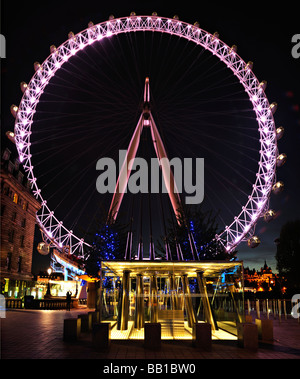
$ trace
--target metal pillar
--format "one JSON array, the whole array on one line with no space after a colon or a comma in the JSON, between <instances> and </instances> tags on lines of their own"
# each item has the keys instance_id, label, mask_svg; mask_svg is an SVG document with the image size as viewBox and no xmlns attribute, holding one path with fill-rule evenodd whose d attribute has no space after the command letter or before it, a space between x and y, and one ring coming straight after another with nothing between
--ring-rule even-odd
<instances>
[{"instance_id":1,"label":"metal pillar","mask_svg":"<svg viewBox=\"0 0 300 379\"><path fill-rule=\"evenodd\" d=\"M130 271L124 271L123 274L122 285L122 289L121 308L119 317L118 330L119 330L123 331L128 329L129 309L129 289L130 275Z\"/></svg>"},{"instance_id":2,"label":"metal pillar","mask_svg":"<svg viewBox=\"0 0 300 379\"><path fill-rule=\"evenodd\" d=\"M194 324L198 323L197 322L192 304L192 302L189 284L187 275L182 275L183 290L184 294L185 304L186 309L188 318L188 324L190 328L193 328Z\"/></svg>"},{"instance_id":3,"label":"metal pillar","mask_svg":"<svg viewBox=\"0 0 300 379\"><path fill-rule=\"evenodd\" d=\"M136 278L136 293L135 314L135 328L138 329L142 329L144 326L144 300L143 281L143 277L140 273Z\"/></svg>"},{"instance_id":4,"label":"metal pillar","mask_svg":"<svg viewBox=\"0 0 300 379\"><path fill-rule=\"evenodd\" d=\"M206 285L206 280L203 275L203 271L199 271L198 273L197 271L197 280L200 293L203 304L205 317L206 322L207 322L211 325L212 331L218 330L218 327L214 319L210 302L209 302L207 290Z\"/></svg>"},{"instance_id":5,"label":"metal pillar","mask_svg":"<svg viewBox=\"0 0 300 379\"><path fill-rule=\"evenodd\" d=\"M158 323L158 294L157 283L157 279L156 275L151 275L150 282L150 322L153 323Z\"/></svg>"},{"instance_id":6,"label":"metal pillar","mask_svg":"<svg viewBox=\"0 0 300 379\"><path fill-rule=\"evenodd\" d=\"M171 309L174 310L178 310L179 308L178 300L177 291L175 280L175 276L173 274L169 274L170 293L171 303Z\"/></svg>"},{"instance_id":7,"label":"metal pillar","mask_svg":"<svg viewBox=\"0 0 300 379\"><path fill-rule=\"evenodd\" d=\"M239 323L242 323L242 316L239 311L238 305L236 303L236 299L235 301L234 295L235 289L234 284L230 284L232 285L227 285L227 289L229 290L230 296L232 300L234 310L236 311L237 319ZM260 318L260 317L261 316L257 317ZM259 306L258 309L259 311Z\"/></svg>"},{"instance_id":8,"label":"metal pillar","mask_svg":"<svg viewBox=\"0 0 300 379\"><path fill-rule=\"evenodd\" d=\"M153 117L151 111L150 86L150 79L146 77L144 95L144 107L136 128L128 148L123 165L121 169L109 212L109 217L108 219L111 223L117 219L121 205L131 173L133 162L136 156L140 142L142 132L144 127L149 127L151 131L152 140L157 157L160 162L164 181L178 224L180 219L180 210L182 207L181 201L172 170L171 170L167 154L164 145Z\"/></svg>"}]
</instances>

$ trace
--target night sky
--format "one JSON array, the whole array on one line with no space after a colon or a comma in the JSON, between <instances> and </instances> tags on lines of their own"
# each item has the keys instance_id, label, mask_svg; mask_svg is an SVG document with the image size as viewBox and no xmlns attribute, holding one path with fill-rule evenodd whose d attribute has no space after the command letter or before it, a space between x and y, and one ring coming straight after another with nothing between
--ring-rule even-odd
<instances>
[{"instance_id":1,"label":"night sky","mask_svg":"<svg viewBox=\"0 0 300 379\"><path fill-rule=\"evenodd\" d=\"M164 136L170 157L205 157L209 166L217 168L218 180L228 178L232 184L231 192L239 201L232 201L226 191L218 193L230 210L222 209L222 218L229 222L245 201L245 194L249 194L248 182L254 183L257 134L247 99L238 86L216 61L185 43L158 36L146 36L143 42L139 37L121 37L100 47L82 55L70 63L50 85L39 106L38 131L32 135L34 162L45 196L66 225L79 231L92 224L97 216L94 209L107 209L108 198L93 197L89 191L96 183L95 161L104 156L115 156L119 149L127 147L139 115L145 75L150 76L154 101L153 114ZM1 3L1 32L7 40L7 59L1 61L1 138L14 127L9 108L11 104L18 104L21 99L20 82L28 82L34 73L32 64L36 61L43 62L49 54L51 44L58 46L66 40L69 32L77 33L86 28L90 20L96 24L107 20L111 13L116 17L124 17L135 11L137 15L148 15L155 11L161 16L171 18L176 14L184 21L192 24L197 20L201 28L211 33L218 31L222 40L230 46L237 45L239 55L246 61L254 61L254 72L259 79L268 81L267 93L270 103L277 102L279 106L275 116L276 125L285 127L285 136L279 143L280 152L288 154L288 163L277 171L277 178L285 183L285 192L277 198L272 194L270 208L278 212L278 218L269 225L260 220L255 233L263 240L259 248L251 251L244 243L239 246L238 258L251 268L260 269L266 260L275 272L276 266L274 240L279 237L281 227L286 222L300 217L299 193L300 95L300 60L292 57L292 35L300 33L299 21L296 10L290 5L272 6L261 8L261 4L254 2L230 5L213 2L201 9L194 0L175 4L165 1L88 2L64 2L54 0L46 4L32 1L15 4L7 1ZM217 208L221 208L210 189L219 188L216 180L210 175L208 166L206 195ZM213 140L209 129L198 129L198 119L204 125L219 125L218 138ZM176 69L179 62L184 73L181 91L172 91L172 86L180 76ZM85 167L90 167L90 174L77 186L70 184ZM229 161L236 161L237 166L228 168L226 161L214 162L216 151L224 154ZM215 119L209 119L216 96L226 97L227 102L219 102ZM229 126L242 123L246 128L234 137L234 131ZM63 124L55 121L67 112L74 115ZM144 48L140 58L137 54L147 43L160 48L156 51ZM236 150L227 147L219 141L236 141ZM70 157L77 157L68 162L54 151L63 151ZM130 197L122 209L127 215L133 201ZM110 88L112 71L118 80L118 86ZM91 201L83 210L79 200L88 197ZM247 167L243 172L244 181L237 173L238 165ZM218 86L218 93L198 89ZM225 106L231 107L234 111L227 115ZM158 70L156 64L162 60L165 64ZM100 122L105 126L99 131L96 124ZM75 197L80 210L73 206ZM227 88L234 94L229 98ZM44 259L42 269L49 263ZM40 269L38 259L34 267ZM157 223L157 234L162 227ZM73 89L84 88L85 92ZM146 150L149 157L154 154ZM100 119L93 115L102 114Z\"/></svg>"}]
</instances>

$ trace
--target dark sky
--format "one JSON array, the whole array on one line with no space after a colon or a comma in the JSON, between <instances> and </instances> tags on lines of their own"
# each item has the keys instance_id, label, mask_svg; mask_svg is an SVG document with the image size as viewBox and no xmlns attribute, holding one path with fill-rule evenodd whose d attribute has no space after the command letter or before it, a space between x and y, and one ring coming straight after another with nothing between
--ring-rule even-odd
<instances>
[{"instance_id":1,"label":"dark sky","mask_svg":"<svg viewBox=\"0 0 300 379\"><path fill-rule=\"evenodd\" d=\"M245 244L240 245L238 258L245 261L245 265L259 269L264 263L264 259L275 270L276 266L274 241L279 235L282 225L286 222L300 217L300 208L298 196L300 181L299 176L300 110L300 59L294 59L291 54L292 45L291 40L294 34L300 33L297 11L290 5L265 5L261 9L261 2L253 2L228 5L227 2L213 2L200 8L197 1L187 1L179 3L163 1L112 1L105 3L97 1L81 2L63 2L54 0L50 2L37 2L33 1L13 3L6 1L1 3L1 32L7 39L7 59L2 60L1 113L2 138L6 131L14 129L9 109L12 103L18 104L21 98L19 87L21 81L28 82L33 74L33 62L38 61L43 62L49 54L49 47L54 43L57 47L66 40L68 33L72 30L75 34L87 27L88 22L92 20L95 24L107 20L110 13L119 18L128 15L133 11L141 15L147 15L155 11L161 16L172 17L177 13L181 20L190 23L199 22L201 28L212 33L218 31L222 40L229 45L237 44L240 56L246 61L254 61L254 71L259 80L266 80L268 84L267 94L270 102L276 101L279 105L275 118L277 126L284 126L286 130L285 138L279 143L279 149L288 155L288 164L278 171L278 180L285 181L286 191L279 197L271 197L271 208L278 211L279 217L269 225L260 221L255 232L262 238L261 246L255 250L249 250ZM112 94L116 100L111 110L119 118L135 127L136 112L129 114L126 109L132 109L139 100L141 84L144 79L144 72L138 73L136 82L131 83L132 96L126 95L126 76L124 71L118 92ZM162 123L172 114L174 103L170 104L164 96L162 86L155 82L152 89L158 104L155 110ZM47 112L55 111L55 102L50 105L52 92L41 106L44 117L45 132L47 130ZM123 129L118 136L117 149L126 145L130 133ZM176 140L170 136L168 149L172 152L184 155L184 149L176 148ZM36 135L37 148L47 151L42 141L43 134ZM179 121L183 123L184 110L177 106L178 111L175 115ZM84 159L93 162L91 156L83 151L81 163ZM190 108L188 120L192 123L194 109ZM166 68L171 64L170 57L165 57ZM247 140L240 140L241 144L251 143ZM174 102L179 104L179 98L173 98ZM102 145L97 146L104 150L105 140ZM94 75L93 67L88 74ZM216 143L212 149L219 149ZM187 67L192 64L185 60ZM195 70L191 70L191 75L196 74ZM63 207L58 212L66 212ZM61 81L69 78L62 76ZM215 75L215 81L221 80ZM52 201L57 204L55 196ZM234 174L227 172L229 177ZM71 213L70 218L75 219Z\"/></svg>"}]
</instances>

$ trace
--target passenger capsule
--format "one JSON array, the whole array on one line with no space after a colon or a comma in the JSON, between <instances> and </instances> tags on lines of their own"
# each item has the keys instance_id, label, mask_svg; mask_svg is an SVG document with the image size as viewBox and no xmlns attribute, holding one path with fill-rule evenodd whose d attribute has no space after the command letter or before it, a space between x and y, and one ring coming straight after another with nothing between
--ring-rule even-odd
<instances>
[{"instance_id":1,"label":"passenger capsule","mask_svg":"<svg viewBox=\"0 0 300 379\"><path fill-rule=\"evenodd\" d=\"M269 222L273 221L276 216L276 214L274 210L269 210L265 213L264 218L265 222L269 223Z\"/></svg>"},{"instance_id":2,"label":"passenger capsule","mask_svg":"<svg viewBox=\"0 0 300 379\"><path fill-rule=\"evenodd\" d=\"M56 52L57 50L56 46L55 45L51 45L50 48L50 53L52 54Z\"/></svg>"},{"instance_id":3,"label":"passenger capsule","mask_svg":"<svg viewBox=\"0 0 300 379\"><path fill-rule=\"evenodd\" d=\"M249 61L246 66L245 69L248 70L253 70L253 65L254 65L252 61Z\"/></svg>"},{"instance_id":4,"label":"passenger capsule","mask_svg":"<svg viewBox=\"0 0 300 379\"><path fill-rule=\"evenodd\" d=\"M175 20L179 20L179 16L178 15L174 15L173 19Z\"/></svg>"},{"instance_id":5,"label":"passenger capsule","mask_svg":"<svg viewBox=\"0 0 300 379\"><path fill-rule=\"evenodd\" d=\"M279 105L275 102L270 105L270 109L273 115L276 113L278 106Z\"/></svg>"},{"instance_id":6,"label":"passenger capsule","mask_svg":"<svg viewBox=\"0 0 300 379\"><path fill-rule=\"evenodd\" d=\"M219 33L217 32L215 32L212 37L212 41L216 40L214 39L219 39Z\"/></svg>"},{"instance_id":7,"label":"passenger capsule","mask_svg":"<svg viewBox=\"0 0 300 379\"><path fill-rule=\"evenodd\" d=\"M284 190L284 183L281 181L277 182L273 187L272 190L275 195L277 195L283 192Z\"/></svg>"},{"instance_id":8,"label":"passenger capsule","mask_svg":"<svg viewBox=\"0 0 300 379\"><path fill-rule=\"evenodd\" d=\"M266 82L265 80L261 82L259 86L259 88L261 88L264 92L266 90L267 86L267 80Z\"/></svg>"},{"instance_id":9,"label":"passenger capsule","mask_svg":"<svg viewBox=\"0 0 300 379\"><path fill-rule=\"evenodd\" d=\"M285 154L280 154L277 159L277 167L281 167L286 163L287 159L287 155Z\"/></svg>"},{"instance_id":10,"label":"passenger capsule","mask_svg":"<svg viewBox=\"0 0 300 379\"><path fill-rule=\"evenodd\" d=\"M285 132L285 129L282 127L279 127L279 129L278 127L276 131L277 137L278 142L281 138L282 139L283 136Z\"/></svg>"},{"instance_id":11,"label":"passenger capsule","mask_svg":"<svg viewBox=\"0 0 300 379\"><path fill-rule=\"evenodd\" d=\"M153 16L158 16L157 12L153 12L152 15Z\"/></svg>"},{"instance_id":12,"label":"passenger capsule","mask_svg":"<svg viewBox=\"0 0 300 379\"><path fill-rule=\"evenodd\" d=\"M253 249L258 247L261 243L260 239L256 236L254 236L248 240L248 246Z\"/></svg>"},{"instance_id":13,"label":"passenger capsule","mask_svg":"<svg viewBox=\"0 0 300 379\"><path fill-rule=\"evenodd\" d=\"M22 82L21 81L20 86L22 93L24 93L28 87L28 84L26 82Z\"/></svg>"},{"instance_id":14,"label":"passenger capsule","mask_svg":"<svg viewBox=\"0 0 300 379\"><path fill-rule=\"evenodd\" d=\"M75 37L74 33L72 31L68 33L68 38L70 39L74 39Z\"/></svg>"},{"instance_id":15,"label":"passenger capsule","mask_svg":"<svg viewBox=\"0 0 300 379\"><path fill-rule=\"evenodd\" d=\"M230 53L237 53L237 46L235 45L233 45L230 50Z\"/></svg>"},{"instance_id":16,"label":"passenger capsule","mask_svg":"<svg viewBox=\"0 0 300 379\"><path fill-rule=\"evenodd\" d=\"M91 20L88 24L88 28L92 28L94 25L94 24Z\"/></svg>"},{"instance_id":17,"label":"passenger capsule","mask_svg":"<svg viewBox=\"0 0 300 379\"><path fill-rule=\"evenodd\" d=\"M199 28L200 26L199 22L197 20L194 24L195 27Z\"/></svg>"},{"instance_id":18,"label":"passenger capsule","mask_svg":"<svg viewBox=\"0 0 300 379\"><path fill-rule=\"evenodd\" d=\"M7 134L6 135L9 140L15 144L15 136L14 132L9 131L5 133Z\"/></svg>"},{"instance_id":19,"label":"passenger capsule","mask_svg":"<svg viewBox=\"0 0 300 379\"><path fill-rule=\"evenodd\" d=\"M113 20L115 18L114 15L110 15L109 18L109 20Z\"/></svg>"},{"instance_id":20,"label":"passenger capsule","mask_svg":"<svg viewBox=\"0 0 300 379\"><path fill-rule=\"evenodd\" d=\"M14 118L16 118L18 110L18 107L16 105L12 105L10 108L11 114L12 114Z\"/></svg>"},{"instance_id":21,"label":"passenger capsule","mask_svg":"<svg viewBox=\"0 0 300 379\"><path fill-rule=\"evenodd\" d=\"M35 62L34 65L34 70L37 71L40 69L41 65L39 62Z\"/></svg>"},{"instance_id":22,"label":"passenger capsule","mask_svg":"<svg viewBox=\"0 0 300 379\"><path fill-rule=\"evenodd\" d=\"M42 255L45 256L49 255L50 251L50 246L47 244L43 242L42 242L40 243L39 243L37 247L37 251Z\"/></svg>"},{"instance_id":23,"label":"passenger capsule","mask_svg":"<svg viewBox=\"0 0 300 379\"><path fill-rule=\"evenodd\" d=\"M135 12L131 12L130 15L130 17L135 17L136 15L136 13Z\"/></svg>"}]
</instances>

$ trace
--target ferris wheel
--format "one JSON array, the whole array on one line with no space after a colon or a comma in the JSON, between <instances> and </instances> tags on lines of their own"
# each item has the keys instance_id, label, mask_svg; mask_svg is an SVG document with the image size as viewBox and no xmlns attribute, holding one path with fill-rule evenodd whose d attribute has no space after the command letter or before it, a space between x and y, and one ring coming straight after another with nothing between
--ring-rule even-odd
<instances>
[{"instance_id":1,"label":"ferris wheel","mask_svg":"<svg viewBox=\"0 0 300 379\"><path fill-rule=\"evenodd\" d=\"M32 160L32 135L36 132L35 113L45 91L51 80L56 77L67 62L90 46L98 44L117 35L139 32L153 32L178 37L187 41L195 46L200 46L216 58L227 67L242 86L255 112L260 145L256 179L252 186L252 190L248 195L248 199L239 212L224 229L214 238L221 243L229 254L243 241L248 241L249 247L254 248L260 244L259 238L255 234L255 227L259 219L263 218L269 223L275 216L275 212L269 209L269 203L271 192L279 193L283 190L284 184L276 181L276 168L281 166L286 162L287 156L279 153L277 141L283 136L284 131L282 127L276 128L274 117L277 107L276 103L270 104L265 92L267 82L260 82L254 74L252 61L247 63L238 55L236 46L230 47L220 39L218 33L211 34L200 28L198 22L193 25L183 22L176 16L172 19L158 16L155 12L150 16L139 16L132 12L129 17L115 19L112 15L108 21L97 24L89 23L88 28L77 34L70 32L66 41L58 47L51 46L49 57L41 64L36 62L34 65L35 73L29 83L21 82L21 88L23 96L19 106L12 106L11 111L15 118L15 124L14 137L20 160L27 174L34 195L41 204L41 208L37 215L37 222L44 235L44 240L60 251L65 251L80 258L85 258L85 250L89 245L64 225L50 208L39 185L39 179L36 175Z\"/></svg>"}]
</instances>

